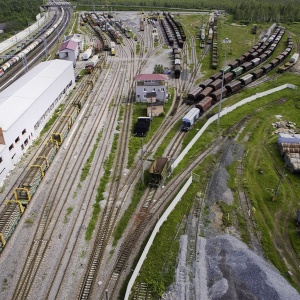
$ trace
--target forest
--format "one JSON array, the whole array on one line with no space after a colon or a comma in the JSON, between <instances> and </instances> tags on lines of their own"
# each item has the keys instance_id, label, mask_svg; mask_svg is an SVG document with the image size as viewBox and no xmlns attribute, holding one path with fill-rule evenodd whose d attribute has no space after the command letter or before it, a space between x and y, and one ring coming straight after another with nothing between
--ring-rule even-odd
<instances>
[{"instance_id":1,"label":"forest","mask_svg":"<svg viewBox=\"0 0 300 300\"><path fill-rule=\"evenodd\" d=\"M287 23L300 21L300 0L242 0L238 1L234 0L168 0L161 1L157 0L118 0L114 1L104 0L100 1L94 0L80 0L71 2L79 9L88 9L95 5L102 7L103 5L115 7L118 9L130 9L138 10L142 8L152 10L157 10L164 11L172 8L181 9L208 10L216 9L223 10L232 15L234 21L245 24L252 23L277 22ZM0 23L7 23L7 31L13 32L28 26L29 23L35 21L35 17L40 11L40 7L44 2L41 0L14 0L10 1L4 0L0 0Z\"/></svg>"},{"instance_id":2,"label":"forest","mask_svg":"<svg viewBox=\"0 0 300 300\"><path fill-rule=\"evenodd\" d=\"M44 1L40 0L0 0L0 23L6 23L7 25L6 31L17 31L27 27L30 22L36 21L35 17L40 11L40 7Z\"/></svg>"},{"instance_id":3,"label":"forest","mask_svg":"<svg viewBox=\"0 0 300 300\"><path fill-rule=\"evenodd\" d=\"M106 0L102 1L90 0L80 0L76 3L79 7L90 5L126 6L145 7L146 11L148 6L152 10L157 9L161 11L171 8L176 8L204 10L209 10L213 9L224 10L228 13L233 15L233 20L243 23L252 23L275 22L273 21L286 23L291 22L296 22L300 21L300 0L238 0L240 1L232 0L167 0L160 1L158 0L120 0L112 1Z\"/></svg>"}]
</instances>

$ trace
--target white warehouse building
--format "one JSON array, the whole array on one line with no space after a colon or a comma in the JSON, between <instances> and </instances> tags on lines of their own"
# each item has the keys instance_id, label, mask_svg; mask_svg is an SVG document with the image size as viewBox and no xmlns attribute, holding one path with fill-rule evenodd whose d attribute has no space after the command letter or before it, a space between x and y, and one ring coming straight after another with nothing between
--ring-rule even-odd
<instances>
[{"instance_id":1,"label":"white warehouse building","mask_svg":"<svg viewBox=\"0 0 300 300\"><path fill-rule=\"evenodd\" d=\"M67 93L75 84L75 79L73 65L72 61L56 60L42 62L8 87L0 93L0 186L2 186L6 177L31 144L34 139L38 137L43 127L50 118L54 111L62 101Z\"/></svg>"}]
</instances>

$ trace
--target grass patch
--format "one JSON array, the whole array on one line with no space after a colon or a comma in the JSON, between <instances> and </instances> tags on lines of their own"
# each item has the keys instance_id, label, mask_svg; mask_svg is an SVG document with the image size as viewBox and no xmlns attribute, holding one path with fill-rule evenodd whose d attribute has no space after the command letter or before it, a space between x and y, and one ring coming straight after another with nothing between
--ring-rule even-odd
<instances>
[{"instance_id":1,"label":"grass patch","mask_svg":"<svg viewBox=\"0 0 300 300\"><path fill-rule=\"evenodd\" d=\"M190 208L193 204L198 195L202 195L204 193L206 185L209 179L208 175L213 168L216 159L212 156L208 156L201 166L197 167L194 171L200 177L200 182L193 182L185 194L164 223L156 237L152 245L138 277L138 281L149 284L155 297L160 297L169 285L174 281L175 275L175 270L177 263L177 259L179 248L179 236L183 233L181 223L189 213Z\"/></svg>"},{"instance_id":2,"label":"grass patch","mask_svg":"<svg viewBox=\"0 0 300 300\"><path fill-rule=\"evenodd\" d=\"M65 225L69 220L69 217L71 214L74 208L73 206L69 207L68 206L67 210L64 220Z\"/></svg>"},{"instance_id":3,"label":"grass patch","mask_svg":"<svg viewBox=\"0 0 300 300\"><path fill-rule=\"evenodd\" d=\"M91 238L97 222L99 214L101 210L100 203L100 201L104 200L104 194L107 184L109 183L111 171L113 165L115 154L117 147L118 139L119 135L115 133L111 152L108 158L104 163L104 174L100 181L100 183L97 189L97 193L96 197L95 202L93 205L93 210L91 219L88 224L86 232L85 237L86 240L90 240Z\"/></svg>"},{"instance_id":4,"label":"grass patch","mask_svg":"<svg viewBox=\"0 0 300 300\"><path fill-rule=\"evenodd\" d=\"M133 192L133 196L130 204L117 226L114 233L114 240L113 245L115 246L120 238L121 238L124 232L129 221L132 217L135 210L140 200L146 189L146 186L141 183L141 181L138 181L137 185L135 187Z\"/></svg>"},{"instance_id":5,"label":"grass patch","mask_svg":"<svg viewBox=\"0 0 300 300\"><path fill-rule=\"evenodd\" d=\"M65 107L65 104L60 104L59 106L54 112L52 116L41 131L40 135L39 135L38 139L37 139L33 142L33 146L40 144L42 138L45 133L47 133L52 126L59 117L63 111Z\"/></svg>"},{"instance_id":6,"label":"grass patch","mask_svg":"<svg viewBox=\"0 0 300 300\"><path fill-rule=\"evenodd\" d=\"M140 43L141 42L137 41L136 46L136 55L138 56L140 52L141 48Z\"/></svg>"},{"instance_id":7,"label":"grass patch","mask_svg":"<svg viewBox=\"0 0 300 300\"><path fill-rule=\"evenodd\" d=\"M169 110L172 104L172 103L169 99L164 105L164 114L157 117L154 117L151 123L149 130L147 134L143 139L143 143L144 145L148 143L155 134L156 132L159 128L163 121L165 117L165 115ZM134 159L141 147L141 139L140 137L136 137L132 135L129 141L129 147L128 166L126 167L130 168L133 165ZM133 110L133 114L132 118L133 122L132 127L132 133L135 123L137 122L138 118L139 117L143 116L144 118L147 114L147 104L145 103L134 103ZM171 100L172 98L173 100L172 95L174 95L174 89L170 89L169 92L171 96Z\"/></svg>"},{"instance_id":8,"label":"grass patch","mask_svg":"<svg viewBox=\"0 0 300 300\"><path fill-rule=\"evenodd\" d=\"M95 153L98 147L100 140L102 136L102 132L101 130L98 134L98 136L94 145L92 151L85 164L82 170L80 178L80 182L83 182L89 174L90 169L92 162L94 158Z\"/></svg>"}]
</instances>

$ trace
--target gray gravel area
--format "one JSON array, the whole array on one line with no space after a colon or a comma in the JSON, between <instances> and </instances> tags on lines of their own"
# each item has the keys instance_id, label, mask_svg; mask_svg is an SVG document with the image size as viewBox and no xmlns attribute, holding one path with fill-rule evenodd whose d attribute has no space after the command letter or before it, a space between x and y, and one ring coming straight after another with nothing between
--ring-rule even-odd
<instances>
[{"instance_id":1,"label":"gray gravel area","mask_svg":"<svg viewBox=\"0 0 300 300\"><path fill-rule=\"evenodd\" d=\"M188 299L215 300L219 299L226 300L300 300L300 295L274 267L247 247L245 244L234 237L229 235L223 235L206 239L202 237L198 237L196 248L196 259L194 263L196 271L193 276L190 268L182 262L189 258L186 257L187 249L186 236L181 238L179 267L176 273L176 282L170 287L168 292L163 297L163 299Z\"/></svg>"},{"instance_id":2,"label":"gray gravel area","mask_svg":"<svg viewBox=\"0 0 300 300\"><path fill-rule=\"evenodd\" d=\"M208 239L206 245L205 250L206 260L208 268L206 269L207 273L209 299L226 299L230 300L237 299L255 299L274 300L278 299L291 300L295 300L300 299L299 293L281 276L277 270L262 258L249 249L246 245L234 237L226 235Z\"/></svg>"},{"instance_id":3,"label":"gray gravel area","mask_svg":"<svg viewBox=\"0 0 300 300\"><path fill-rule=\"evenodd\" d=\"M227 172L226 167L230 166L234 161L241 158L243 152L243 148L239 145L232 141L228 145L225 149L221 156L219 163L213 172L209 185L207 192L207 200L210 205L218 201L223 201L231 205L234 199L232 191L228 188L227 184L230 177L229 173Z\"/></svg>"}]
</instances>

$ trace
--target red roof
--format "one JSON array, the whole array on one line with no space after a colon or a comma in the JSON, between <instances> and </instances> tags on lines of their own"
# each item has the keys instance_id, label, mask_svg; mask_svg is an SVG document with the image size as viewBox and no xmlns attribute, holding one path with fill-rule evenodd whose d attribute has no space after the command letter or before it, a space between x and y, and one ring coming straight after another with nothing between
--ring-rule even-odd
<instances>
[{"instance_id":1,"label":"red roof","mask_svg":"<svg viewBox=\"0 0 300 300\"><path fill-rule=\"evenodd\" d=\"M168 76L164 74L140 74L135 76L135 80L141 81L150 80L167 80L168 78Z\"/></svg>"},{"instance_id":2,"label":"red roof","mask_svg":"<svg viewBox=\"0 0 300 300\"><path fill-rule=\"evenodd\" d=\"M70 50L71 50L75 51L78 46L79 45L75 42L71 40L67 40L69 41L64 42L61 46L59 50L60 51L67 50L65 49Z\"/></svg>"}]
</instances>

